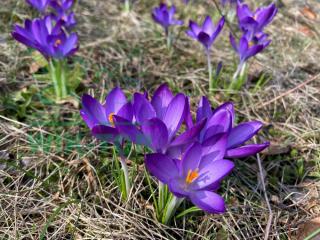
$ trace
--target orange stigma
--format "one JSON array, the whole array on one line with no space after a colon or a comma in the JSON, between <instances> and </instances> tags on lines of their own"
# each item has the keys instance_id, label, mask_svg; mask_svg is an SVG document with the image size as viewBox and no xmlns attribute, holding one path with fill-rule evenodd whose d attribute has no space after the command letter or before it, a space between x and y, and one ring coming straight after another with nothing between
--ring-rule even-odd
<instances>
[{"instance_id":1,"label":"orange stigma","mask_svg":"<svg viewBox=\"0 0 320 240\"><path fill-rule=\"evenodd\" d=\"M199 170L197 169L193 171L191 170L189 170L187 176L185 180L187 184L189 184L193 182L197 177L198 179L199 174L198 172Z\"/></svg>"},{"instance_id":2,"label":"orange stigma","mask_svg":"<svg viewBox=\"0 0 320 240\"><path fill-rule=\"evenodd\" d=\"M114 126L114 122L113 115L114 117L115 113L110 113L108 117L109 122L113 125L111 126Z\"/></svg>"},{"instance_id":3,"label":"orange stigma","mask_svg":"<svg viewBox=\"0 0 320 240\"><path fill-rule=\"evenodd\" d=\"M54 44L55 47L57 47L62 44L62 41L59 39L57 39Z\"/></svg>"}]
</instances>

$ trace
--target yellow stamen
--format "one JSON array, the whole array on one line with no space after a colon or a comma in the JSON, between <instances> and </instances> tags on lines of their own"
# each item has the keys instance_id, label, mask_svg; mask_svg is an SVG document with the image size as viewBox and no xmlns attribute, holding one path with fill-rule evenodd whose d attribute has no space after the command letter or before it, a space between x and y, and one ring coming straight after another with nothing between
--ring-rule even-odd
<instances>
[{"instance_id":1,"label":"yellow stamen","mask_svg":"<svg viewBox=\"0 0 320 240\"><path fill-rule=\"evenodd\" d=\"M193 171L191 170L189 170L185 181L186 181L187 184L189 184L193 182L199 175L198 171L200 170L197 169Z\"/></svg>"},{"instance_id":2,"label":"yellow stamen","mask_svg":"<svg viewBox=\"0 0 320 240\"><path fill-rule=\"evenodd\" d=\"M59 39L57 39L54 44L55 47L57 47L62 44L62 41Z\"/></svg>"},{"instance_id":3,"label":"yellow stamen","mask_svg":"<svg viewBox=\"0 0 320 240\"><path fill-rule=\"evenodd\" d=\"M250 41L248 45L250 46L248 47L253 47L251 46L255 45L254 41Z\"/></svg>"},{"instance_id":4,"label":"yellow stamen","mask_svg":"<svg viewBox=\"0 0 320 240\"><path fill-rule=\"evenodd\" d=\"M114 117L115 113L110 113L108 117L109 122L113 125L111 126L114 126L114 122L113 115Z\"/></svg>"}]
</instances>

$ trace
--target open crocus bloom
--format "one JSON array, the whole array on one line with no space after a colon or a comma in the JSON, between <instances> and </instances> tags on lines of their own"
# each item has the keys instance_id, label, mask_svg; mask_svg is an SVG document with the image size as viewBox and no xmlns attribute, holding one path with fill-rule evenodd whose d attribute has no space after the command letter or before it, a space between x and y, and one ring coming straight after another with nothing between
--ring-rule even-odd
<instances>
[{"instance_id":1,"label":"open crocus bloom","mask_svg":"<svg viewBox=\"0 0 320 240\"><path fill-rule=\"evenodd\" d=\"M172 5L170 9L166 4L162 3L161 3L159 7L154 8L153 13L152 11L152 16L155 22L161 25L166 31L167 32L169 27L172 25L182 25L183 23L183 21L175 19L174 16L176 12L176 7Z\"/></svg>"},{"instance_id":2,"label":"open crocus bloom","mask_svg":"<svg viewBox=\"0 0 320 240\"><path fill-rule=\"evenodd\" d=\"M162 84L156 91L150 103L146 97L146 96L138 93L134 94L133 101L133 106L136 125L130 124L130 122L124 122L125 120L119 116L115 116L117 128L132 141L135 143L150 147L154 152L167 153L173 156L180 155L184 145L189 144L196 139L198 135L205 123L205 119L178 136L176 135L182 124L184 119L187 99L184 95L180 93L174 96L166 84ZM118 124L119 121L123 124Z\"/></svg>"},{"instance_id":3,"label":"open crocus bloom","mask_svg":"<svg viewBox=\"0 0 320 240\"><path fill-rule=\"evenodd\" d=\"M39 12L44 13L47 8L49 4L50 0L26 0L27 3L38 10Z\"/></svg>"},{"instance_id":4,"label":"open crocus bloom","mask_svg":"<svg viewBox=\"0 0 320 240\"><path fill-rule=\"evenodd\" d=\"M261 32L254 35L252 35L252 33L248 31L242 36L239 42L239 44L237 44L235 39L231 33L230 36L230 41L232 46L237 53L239 57L240 61L239 65L241 66L250 58L261 52L270 44L271 40L268 40L268 35Z\"/></svg>"},{"instance_id":5,"label":"open crocus bloom","mask_svg":"<svg viewBox=\"0 0 320 240\"><path fill-rule=\"evenodd\" d=\"M208 51L221 31L224 25L225 20L224 17L221 18L216 26L214 25L210 16L207 16L205 20L204 21L202 26L200 26L196 23L192 21L190 21L189 26L190 29L186 32L189 36L196 40L198 40Z\"/></svg>"},{"instance_id":6,"label":"open crocus bloom","mask_svg":"<svg viewBox=\"0 0 320 240\"><path fill-rule=\"evenodd\" d=\"M277 13L277 9L274 3L273 3L266 7L260 8L258 8L255 12L251 12L247 4L242 4L239 2L237 6L237 13L239 24L242 30L245 31L252 31L256 33L261 32L264 30L265 26L269 24L273 19Z\"/></svg>"},{"instance_id":7,"label":"open crocus bloom","mask_svg":"<svg viewBox=\"0 0 320 240\"><path fill-rule=\"evenodd\" d=\"M89 95L85 94L82 98L82 104L83 108L80 110L80 114L83 119L87 125L91 130L93 135L99 139L109 142L119 141L120 143L123 139L120 133L116 127L114 117L118 116L124 119L128 122L131 122L133 118L133 111L131 103L127 101L126 97L120 88L114 88L107 96L104 104L101 104L95 99Z\"/></svg>"},{"instance_id":8,"label":"open crocus bloom","mask_svg":"<svg viewBox=\"0 0 320 240\"><path fill-rule=\"evenodd\" d=\"M234 126L235 113L234 109L233 104L228 102L220 106L214 110L211 109L211 105L206 97L202 97L199 104L197 111L196 122L202 121L202 119L207 119L206 124L200 133L199 138L200 142L205 145L209 145L216 140L216 139L220 134L227 133L227 137L226 150L225 157L230 158L235 158L246 157L257 153L263 150L269 146L269 141L262 144L244 144L248 141L262 128L263 124L258 121L245 122L238 125Z\"/></svg>"},{"instance_id":9,"label":"open crocus bloom","mask_svg":"<svg viewBox=\"0 0 320 240\"><path fill-rule=\"evenodd\" d=\"M63 29L60 21L54 24L54 22L51 16L47 16L43 18L37 18L33 20L26 19L23 27L15 25L12 35L16 40L26 45L27 46L35 49L42 53L46 58L50 58L61 59L73 55L77 51L78 47L78 37L76 33L66 34Z\"/></svg>"},{"instance_id":10,"label":"open crocus bloom","mask_svg":"<svg viewBox=\"0 0 320 240\"><path fill-rule=\"evenodd\" d=\"M207 150L198 143L195 143L186 151L181 160L171 158L166 155L158 153L146 155L145 161L148 171L162 182L168 185L171 192L178 198L187 198L191 200L193 204L207 212L212 213L221 213L225 212L225 204L223 198L213 191L220 187L220 183L224 177L230 173L234 166L234 165L231 161L223 159L225 148L225 140L226 136L224 135L217 142L216 146L211 148L215 148L215 154L207 156Z\"/></svg>"}]
</instances>

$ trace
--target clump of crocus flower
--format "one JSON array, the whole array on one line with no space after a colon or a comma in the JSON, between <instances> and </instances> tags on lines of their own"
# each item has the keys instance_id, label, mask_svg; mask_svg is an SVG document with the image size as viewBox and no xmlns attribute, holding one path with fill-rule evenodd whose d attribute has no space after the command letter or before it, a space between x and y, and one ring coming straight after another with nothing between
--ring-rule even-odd
<instances>
[{"instance_id":1,"label":"clump of crocus flower","mask_svg":"<svg viewBox=\"0 0 320 240\"><path fill-rule=\"evenodd\" d=\"M271 40L268 39L268 35L263 32L265 27L271 22L277 13L277 9L275 4L271 4L267 7L258 8L254 13L249 8L247 4L242 3L238 2L237 7L237 15L238 19L239 27L242 32L242 36L237 44L234 36L230 33L230 41L232 46L237 53L239 57L239 62L238 67L233 77L233 81L236 81L239 75L242 79L245 69L245 64L249 58L254 56L262 51L270 44ZM239 88L239 86L236 87Z\"/></svg>"},{"instance_id":2,"label":"clump of crocus flower","mask_svg":"<svg viewBox=\"0 0 320 240\"><path fill-rule=\"evenodd\" d=\"M217 24L215 26L210 16L207 16L204 21L202 25L203 26L200 26L196 23L194 21L190 21L189 25L189 29L186 33L191 37L199 42L203 45L205 53L207 57L208 70L209 76L209 87L210 91L213 90L214 86L214 82L212 68L211 64L210 49L213 44L215 40L218 36L223 28L225 21L224 17L221 18Z\"/></svg>"},{"instance_id":3,"label":"clump of crocus flower","mask_svg":"<svg viewBox=\"0 0 320 240\"><path fill-rule=\"evenodd\" d=\"M115 88L109 93L103 105L89 95L84 95L82 99L83 109L79 112L91 131L92 135L101 140L114 144L119 150L122 167L126 182L126 197L130 188L129 172L126 163L126 159L123 152L126 142L131 142L145 147L149 153L144 156L147 170L159 180L159 189L158 200L154 203L158 219L163 223L168 224L183 199L188 199L198 207L209 213L222 213L226 210L223 198L216 193L223 178L227 176L235 165L228 159L246 157L258 153L267 147L270 143L256 144L244 144L249 140L261 129L262 125L258 120L235 125L235 115L232 103L226 103L213 110L207 98L202 97L198 107L195 123L191 114L189 100L183 93L173 94L166 84L162 84L155 92L150 101L147 94L133 93L132 103L128 101L121 89Z\"/></svg>"},{"instance_id":4,"label":"clump of crocus flower","mask_svg":"<svg viewBox=\"0 0 320 240\"><path fill-rule=\"evenodd\" d=\"M133 108L131 103L127 101L126 96L120 88L114 88L107 96L104 104L99 103L98 101L89 95L85 94L82 98L82 109L80 110L80 114L82 118L90 129L93 136L103 141L109 142L114 144L118 150L120 155L120 161L122 168L124 179L125 185L121 186L120 187L122 191L123 197L125 200L129 195L131 187L128 169L126 162L126 158L124 152L124 148L125 140L123 136L118 129L117 126L120 125L120 126L128 122L131 123L133 119ZM119 119L116 123L116 117L118 116L125 120L122 123Z\"/></svg>"},{"instance_id":5,"label":"clump of crocus flower","mask_svg":"<svg viewBox=\"0 0 320 240\"><path fill-rule=\"evenodd\" d=\"M74 0L54 1L49 2L45 1L33 1L29 0L28 3L35 7L43 14L45 14L49 3L55 10L55 12L36 19L26 19L23 26L15 25L12 35L17 41L25 45L38 51L47 59L49 68L50 75L52 80L57 100L62 100L68 96L67 77L67 70L66 59L74 54L78 49L78 35L74 32L66 31L75 25L74 15L70 10Z\"/></svg>"},{"instance_id":6,"label":"clump of crocus flower","mask_svg":"<svg viewBox=\"0 0 320 240\"><path fill-rule=\"evenodd\" d=\"M167 41L167 46L169 50L171 48L172 40L172 36L170 30L170 26L177 25L182 25L183 21L175 19L174 14L175 16L176 11L176 7L173 5L169 8L165 3L161 3L158 7L154 8L152 12L152 17L156 23L160 24L163 28L164 28Z\"/></svg>"}]
</instances>

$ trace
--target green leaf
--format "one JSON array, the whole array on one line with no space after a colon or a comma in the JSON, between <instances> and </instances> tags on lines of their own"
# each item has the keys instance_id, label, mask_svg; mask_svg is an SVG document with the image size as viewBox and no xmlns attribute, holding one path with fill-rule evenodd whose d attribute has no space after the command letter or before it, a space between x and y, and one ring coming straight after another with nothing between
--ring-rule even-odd
<instances>
[{"instance_id":1,"label":"green leaf","mask_svg":"<svg viewBox=\"0 0 320 240\"><path fill-rule=\"evenodd\" d=\"M194 206L190 208L185 210L176 216L176 219L180 218L190 213L201 211L202 211L202 210L195 206Z\"/></svg>"}]
</instances>

